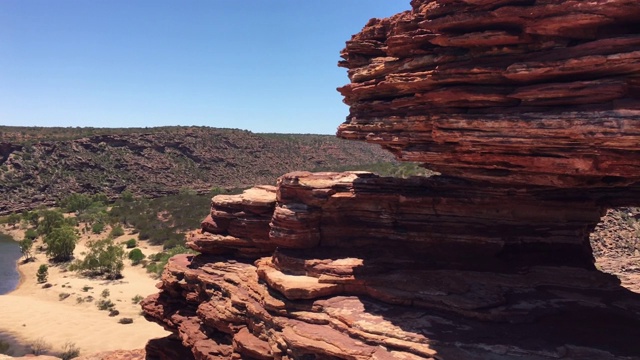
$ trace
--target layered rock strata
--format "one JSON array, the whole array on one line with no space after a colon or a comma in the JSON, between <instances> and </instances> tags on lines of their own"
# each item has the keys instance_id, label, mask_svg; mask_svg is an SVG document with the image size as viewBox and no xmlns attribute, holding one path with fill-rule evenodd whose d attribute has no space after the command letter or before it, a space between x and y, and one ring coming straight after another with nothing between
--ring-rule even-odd
<instances>
[{"instance_id":1,"label":"layered rock strata","mask_svg":"<svg viewBox=\"0 0 640 360\"><path fill-rule=\"evenodd\" d=\"M595 271L588 237L605 208L597 203L620 198L606 188L594 195L581 191L573 193L544 187L521 189L499 186L482 186L465 180L443 177L400 179L378 177L369 173L289 173L278 180L277 197L270 226L251 236L267 240L276 248L270 256L249 260L246 243L235 245L206 233L190 233L190 246L204 252L200 256L186 255L172 258L162 278L162 292L145 300L143 305L148 317L177 333L197 359L224 359L236 357L252 359L340 359L485 358L508 359L520 354L529 359L566 358L620 358L637 354L638 345L629 339L640 335L640 297L621 287L616 277ZM259 207L267 191L257 187L235 197L219 196L212 201L212 214L235 211L238 217L251 205ZM223 234L209 225L205 229ZM236 245L236 253L228 251Z\"/></svg>"},{"instance_id":2,"label":"layered rock strata","mask_svg":"<svg viewBox=\"0 0 640 360\"><path fill-rule=\"evenodd\" d=\"M265 185L249 189L238 195L220 195L213 198L211 212L202 223L203 233L192 233L187 236L187 245L197 251L210 254L230 254L243 257L254 257L258 255L268 255L277 247L269 241L269 226L276 202L276 187Z\"/></svg>"},{"instance_id":3,"label":"layered rock strata","mask_svg":"<svg viewBox=\"0 0 640 360\"><path fill-rule=\"evenodd\" d=\"M635 0L562 1L482 0L413 0L413 10L387 19L371 20L363 30L347 42L340 65L347 68L351 83L339 89L350 106L350 116L337 132L339 137L381 144L402 160L425 163L432 169L448 175L506 183L573 186L623 185L640 181L640 153L637 140L640 135L640 29L640 7Z\"/></svg>"},{"instance_id":4,"label":"layered rock strata","mask_svg":"<svg viewBox=\"0 0 640 360\"><path fill-rule=\"evenodd\" d=\"M240 195L215 197L201 230L188 235L188 245L201 254L172 257L162 276L161 292L142 301L147 317L171 330L197 359L633 359L640 359L640 295L623 288L616 277L597 271L588 237L608 207L640 205L640 108L637 100L640 5L630 0L565 1L503 0L414 0L410 11L382 20L373 20L349 42L342 55L352 83L340 89L352 111L338 132L338 136L381 144L402 160L418 161L444 174L427 178L384 178L365 172L325 173L293 172L280 177L276 187L256 187Z\"/></svg>"}]
</instances>

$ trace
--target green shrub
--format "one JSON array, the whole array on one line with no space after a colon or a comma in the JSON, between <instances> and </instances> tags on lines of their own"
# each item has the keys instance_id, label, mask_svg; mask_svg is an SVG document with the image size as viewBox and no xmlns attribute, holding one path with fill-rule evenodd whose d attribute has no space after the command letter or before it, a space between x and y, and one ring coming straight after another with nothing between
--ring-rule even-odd
<instances>
[{"instance_id":1,"label":"green shrub","mask_svg":"<svg viewBox=\"0 0 640 360\"><path fill-rule=\"evenodd\" d=\"M115 237L113 238L121 236L125 234L123 227L120 225L113 227L110 233L110 236Z\"/></svg>"},{"instance_id":2,"label":"green shrub","mask_svg":"<svg viewBox=\"0 0 640 360\"><path fill-rule=\"evenodd\" d=\"M94 195L93 195L92 199L93 203L97 203L103 206L108 205L109 201L109 200L106 194L102 193L98 193Z\"/></svg>"},{"instance_id":3,"label":"green shrub","mask_svg":"<svg viewBox=\"0 0 640 360\"><path fill-rule=\"evenodd\" d=\"M37 356L40 355L47 353L51 348L51 345L48 343L42 338L37 338L34 342L30 344L30 349L31 353Z\"/></svg>"},{"instance_id":4,"label":"green shrub","mask_svg":"<svg viewBox=\"0 0 640 360\"><path fill-rule=\"evenodd\" d=\"M97 222L93 224L91 229L94 234L99 234L103 232L105 227L104 223L100 222Z\"/></svg>"},{"instance_id":5,"label":"green shrub","mask_svg":"<svg viewBox=\"0 0 640 360\"><path fill-rule=\"evenodd\" d=\"M40 216L38 212L36 211L26 211L22 213L22 218L30 224L35 227L39 227L39 222Z\"/></svg>"},{"instance_id":6,"label":"green shrub","mask_svg":"<svg viewBox=\"0 0 640 360\"><path fill-rule=\"evenodd\" d=\"M157 263L156 262L152 262L152 263L147 264L146 269L148 273L159 275L162 273L163 269L163 267Z\"/></svg>"},{"instance_id":7,"label":"green shrub","mask_svg":"<svg viewBox=\"0 0 640 360\"><path fill-rule=\"evenodd\" d=\"M93 202L89 196L82 194L74 193L60 201L59 205L67 212L77 212L83 210L85 210L91 206Z\"/></svg>"},{"instance_id":8,"label":"green shrub","mask_svg":"<svg viewBox=\"0 0 640 360\"><path fill-rule=\"evenodd\" d=\"M137 248L130 251L128 257L131 260L133 265L138 265L145 257L145 256L140 249Z\"/></svg>"},{"instance_id":9,"label":"green shrub","mask_svg":"<svg viewBox=\"0 0 640 360\"><path fill-rule=\"evenodd\" d=\"M121 198L123 202L133 202L134 200L134 196L132 192L128 190L126 190L121 193Z\"/></svg>"},{"instance_id":10,"label":"green shrub","mask_svg":"<svg viewBox=\"0 0 640 360\"><path fill-rule=\"evenodd\" d=\"M115 305L111 300L107 299L101 299L97 301L96 306L97 306L99 310L105 310L103 311L109 310L109 311L113 309L115 306Z\"/></svg>"},{"instance_id":11,"label":"green shrub","mask_svg":"<svg viewBox=\"0 0 640 360\"><path fill-rule=\"evenodd\" d=\"M38 283L43 283L47 281L48 275L48 267L46 264L42 264L39 266L36 276L37 274L37 279Z\"/></svg>"},{"instance_id":12,"label":"green shrub","mask_svg":"<svg viewBox=\"0 0 640 360\"><path fill-rule=\"evenodd\" d=\"M109 289L104 289L101 293L101 297L106 299L107 298L110 296L110 292Z\"/></svg>"},{"instance_id":13,"label":"green shrub","mask_svg":"<svg viewBox=\"0 0 640 360\"><path fill-rule=\"evenodd\" d=\"M68 217L64 219L64 224L72 227L76 227L78 226L78 222L77 218L73 217Z\"/></svg>"},{"instance_id":14,"label":"green shrub","mask_svg":"<svg viewBox=\"0 0 640 360\"><path fill-rule=\"evenodd\" d=\"M79 221L88 223L93 224L99 222L104 224L108 222L109 216L107 212L107 208L100 203L93 203L91 207L78 213L77 217Z\"/></svg>"},{"instance_id":15,"label":"green shrub","mask_svg":"<svg viewBox=\"0 0 640 360\"><path fill-rule=\"evenodd\" d=\"M137 241L133 238L131 238L125 243L127 248L135 248L137 245Z\"/></svg>"},{"instance_id":16,"label":"green shrub","mask_svg":"<svg viewBox=\"0 0 640 360\"><path fill-rule=\"evenodd\" d=\"M175 234L180 236L175 236L171 233L170 237L162 242L163 246L163 249L168 250L166 249L171 249L176 247L185 245L186 242L183 234Z\"/></svg>"},{"instance_id":17,"label":"green shrub","mask_svg":"<svg viewBox=\"0 0 640 360\"><path fill-rule=\"evenodd\" d=\"M141 229L143 230L139 230L139 232L138 236L140 240L147 240L150 238L150 234L148 230L146 229Z\"/></svg>"},{"instance_id":18,"label":"green shrub","mask_svg":"<svg viewBox=\"0 0 640 360\"><path fill-rule=\"evenodd\" d=\"M131 318L122 318L117 321L121 324L129 324L133 323L133 319Z\"/></svg>"},{"instance_id":19,"label":"green shrub","mask_svg":"<svg viewBox=\"0 0 640 360\"><path fill-rule=\"evenodd\" d=\"M12 213L14 214L9 215L7 219L7 224L13 227L15 227L21 221L21 217L20 214L16 213Z\"/></svg>"},{"instance_id":20,"label":"green shrub","mask_svg":"<svg viewBox=\"0 0 640 360\"><path fill-rule=\"evenodd\" d=\"M193 250L182 246L178 246L167 251L150 256L150 258L153 258L155 262L148 264L146 268L148 273L154 273L160 276L169 259L174 256L180 254L198 254Z\"/></svg>"},{"instance_id":21,"label":"green shrub","mask_svg":"<svg viewBox=\"0 0 640 360\"><path fill-rule=\"evenodd\" d=\"M131 299L133 304L138 304L142 299L143 301L144 297L140 295L137 295L135 296Z\"/></svg>"},{"instance_id":22,"label":"green shrub","mask_svg":"<svg viewBox=\"0 0 640 360\"><path fill-rule=\"evenodd\" d=\"M35 240L38 236L38 235L35 229L32 229L30 228L25 231L25 239Z\"/></svg>"}]
</instances>

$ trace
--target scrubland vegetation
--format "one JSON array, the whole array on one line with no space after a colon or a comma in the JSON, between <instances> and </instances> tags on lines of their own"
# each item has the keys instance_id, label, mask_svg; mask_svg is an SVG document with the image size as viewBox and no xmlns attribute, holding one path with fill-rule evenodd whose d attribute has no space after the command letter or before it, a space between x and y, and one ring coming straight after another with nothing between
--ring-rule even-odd
<instances>
[{"instance_id":1,"label":"scrubland vegetation","mask_svg":"<svg viewBox=\"0 0 640 360\"><path fill-rule=\"evenodd\" d=\"M58 208L42 208L6 216L1 219L11 226L24 228L25 236L19 243L25 262L30 261L35 251L44 252L52 263L66 263L67 269L87 276L114 279L120 278L125 261L131 261L132 265L143 265L149 273L160 274L169 258L176 254L193 252L184 246L185 240L184 235L187 231L199 228L201 220L208 214L211 197L220 194L240 193L242 189L227 189L215 188L203 196L190 189L183 189L177 194L151 199L137 197L129 191L123 191L115 202L111 203L105 194L90 195L74 193L57 201ZM367 165L316 169L320 171L336 171L355 170L375 172L382 176L408 177L414 175L429 175L433 173L412 163L376 163ZM165 251L147 256L138 248L138 242L135 237L117 243L115 239L128 233L152 245L161 245ZM81 234L94 234L102 237L87 243L88 249L83 258L73 258L75 246ZM47 265L43 263L38 273L38 282L47 282Z\"/></svg>"},{"instance_id":2,"label":"scrubland vegetation","mask_svg":"<svg viewBox=\"0 0 640 360\"><path fill-rule=\"evenodd\" d=\"M19 226L25 230L25 237L19 243L25 263L31 260L34 251L44 252L52 264L63 264L71 271L76 271L85 276L112 279L120 278L125 261L131 261L132 265L144 265L150 273L160 274L169 257L181 253L193 253L184 246L184 235L187 231L199 228L201 220L207 215L211 196L223 193L239 193L240 189L232 191L216 188L206 195L197 195L194 191L184 190L177 194L155 199L138 198L126 191L122 193L120 199L110 204L104 195L95 195L73 194L58 201L59 208L34 210L2 217L2 221L14 227ZM118 243L115 239L127 233L137 235L138 239L153 245L161 245L166 251L147 257L138 247L138 242L135 237ZM87 245L88 249L83 258L74 258L73 253L80 235L89 233L101 236L99 239L90 241ZM48 265L42 264L37 274L37 281L43 283L47 281Z\"/></svg>"}]
</instances>

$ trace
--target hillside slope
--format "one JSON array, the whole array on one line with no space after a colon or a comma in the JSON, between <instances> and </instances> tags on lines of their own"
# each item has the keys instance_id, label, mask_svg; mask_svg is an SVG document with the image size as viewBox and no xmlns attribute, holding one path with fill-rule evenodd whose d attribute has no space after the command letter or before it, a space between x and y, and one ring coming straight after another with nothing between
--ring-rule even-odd
<instances>
[{"instance_id":1,"label":"hillside slope","mask_svg":"<svg viewBox=\"0 0 640 360\"><path fill-rule=\"evenodd\" d=\"M88 137L88 130L68 129L39 129L0 127L0 214L53 204L55 200L74 192L91 193L102 192L114 198L126 189L138 195L153 197L176 192L186 188L204 192L214 187L244 187L260 183L270 183L281 174L295 170L310 170L393 161L393 156L376 146L342 140L326 135L257 134L242 130L199 127L180 127L140 129L93 129Z\"/></svg>"}]
</instances>

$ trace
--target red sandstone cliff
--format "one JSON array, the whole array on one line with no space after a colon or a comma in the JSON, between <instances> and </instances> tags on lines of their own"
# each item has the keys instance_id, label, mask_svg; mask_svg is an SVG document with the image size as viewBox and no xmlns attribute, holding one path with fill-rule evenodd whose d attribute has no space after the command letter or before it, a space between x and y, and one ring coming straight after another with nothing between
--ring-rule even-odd
<instances>
[{"instance_id":1,"label":"red sandstone cliff","mask_svg":"<svg viewBox=\"0 0 640 360\"><path fill-rule=\"evenodd\" d=\"M349 42L342 55L352 83L340 89L352 111L337 135L381 144L402 160L420 161L444 175L427 178L382 178L369 173L290 173L280 177L276 187L258 187L236 196L216 196L200 231L190 234L188 245L202 254L173 257L163 274L159 292L141 303L149 319L166 326L197 359L640 359L640 296L622 287L617 277L596 270L588 237L608 207L640 204L640 117L636 78L640 72L640 4L634 1L450 0L412 2L412 10L385 20L373 20Z\"/></svg>"},{"instance_id":2,"label":"red sandstone cliff","mask_svg":"<svg viewBox=\"0 0 640 360\"><path fill-rule=\"evenodd\" d=\"M639 33L640 7L636 0L564 1L480 0L419 1L412 1L413 10L387 19L370 21L362 31L347 42L340 65L347 68L352 83L339 89L352 109L347 121L339 127L338 136L380 144L394 153L399 159L427 163L428 167L446 174L495 182L563 186L603 184L629 184L640 181L640 153L638 149L640 106L640 37Z\"/></svg>"}]
</instances>

